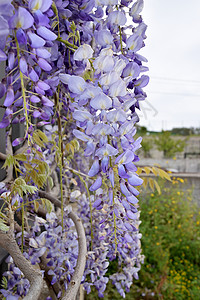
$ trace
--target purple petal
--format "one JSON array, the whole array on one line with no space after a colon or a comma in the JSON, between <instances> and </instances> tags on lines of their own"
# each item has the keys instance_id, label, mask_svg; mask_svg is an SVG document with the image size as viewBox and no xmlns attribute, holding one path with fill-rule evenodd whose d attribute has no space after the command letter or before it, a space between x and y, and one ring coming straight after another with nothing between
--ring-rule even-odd
<instances>
[{"instance_id":1,"label":"purple petal","mask_svg":"<svg viewBox=\"0 0 200 300\"><path fill-rule=\"evenodd\" d=\"M14 52L10 52L8 55L8 66L10 70L13 69L15 62L15 53Z\"/></svg>"},{"instance_id":2,"label":"purple petal","mask_svg":"<svg viewBox=\"0 0 200 300\"><path fill-rule=\"evenodd\" d=\"M14 146L18 146L20 144L24 141L24 138L16 138L12 143L13 148Z\"/></svg>"},{"instance_id":3,"label":"purple petal","mask_svg":"<svg viewBox=\"0 0 200 300\"><path fill-rule=\"evenodd\" d=\"M125 226L127 230L132 231L134 230L134 226L133 226L129 223L128 222L124 222L124 226Z\"/></svg>"},{"instance_id":4,"label":"purple petal","mask_svg":"<svg viewBox=\"0 0 200 300\"><path fill-rule=\"evenodd\" d=\"M121 178L129 178L129 175L127 174L125 169L123 165L119 165L118 168L118 173Z\"/></svg>"},{"instance_id":5,"label":"purple petal","mask_svg":"<svg viewBox=\"0 0 200 300\"><path fill-rule=\"evenodd\" d=\"M10 123L9 119L7 118L3 118L1 122L0 123L0 128L6 128Z\"/></svg>"},{"instance_id":6,"label":"purple petal","mask_svg":"<svg viewBox=\"0 0 200 300\"><path fill-rule=\"evenodd\" d=\"M21 28L19 28L16 33L16 37L20 45L21 44L26 44L27 42L27 38L25 33L23 29Z\"/></svg>"},{"instance_id":7,"label":"purple petal","mask_svg":"<svg viewBox=\"0 0 200 300\"><path fill-rule=\"evenodd\" d=\"M115 82L110 86L109 93L110 96L113 97L121 96L122 97L126 95L127 94L126 83L121 79Z\"/></svg>"},{"instance_id":8,"label":"purple petal","mask_svg":"<svg viewBox=\"0 0 200 300\"><path fill-rule=\"evenodd\" d=\"M112 168L109 168L109 179L113 188L114 188L114 172Z\"/></svg>"},{"instance_id":9,"label":"purple petal","mask_svg":"<svg viewBox=\"0 0 200 300\"><path fill-rule=\"evenodd\" d=\"M95 34L95 38L98 44L101 44L99 45L104 46L112 44L113 40L113 37L109 30L99 30L101 31L96 31Z\"/></svg>"},{"instance_id":10,"label":"purple petal","mask_svg":"<svg viewBox=\"0 0 200 300\"><path fill-rule=\"evenodd\" d=\"M43 12L47 11L50 7L52 3L52 0L30 0L29 3L29 9L34 12L34 11L41 10L39 11Z\"/></svg>"},{"instance_id":11,"label":"purple petal","mask_svg":"<svg viewBox=\"0 0 200 300\"><path fill-rule=\"evenodd\" d=\"M50 71L52 68L50 64L44 59L43 58L39 58L38 60L38 64L42 70L43 69L45 71Z\"/></svg>"},{"instance_id":12,"label":"purple petal","mask_svg":"<svg viewBox=\"0 0 200 300\"><path fill-rule=\"evenodd\" d=\"M85 157L90 156L94 153L95 149L95 147L94 143L90 142L88 142L87 145L86 150L85 148L84 155L87 156Z\"/></svg>"},{"instance_id":13,"label":"purple petal","mask_svg":"<svg viewBox=\"0 0 200 300\"><path fill-rule=\"evenodd\" d=\"M127 197L132 195L131 194L129 190L127 188L125 184L125 181L124 180L120 180L120 186L122 194L123 194Z\"/></svg>"},{"instance_id":14,"label":"purple petal","mask_svg":"<svg viewBox=\"0 0 200 300\"><path fill-rule=\"evenodd\" d=\"M128 183L128 188L131 193L135 196L139 195L139 191L132 186Z\"/></svg>"},{"instance_id":15,"label":"purple petal","mask_svg":"<svg viewBox=\"0 0 200 300\"><path fill-rule=\"evenodd\" d=\"M127 164L125 164L126 169L129 171L136 172L137 171L137 167L131 162Z\"/></svg>"},{"instance_id":16,"label":"purple petal","mask_svg":"<svg viewBox=\"0 0 200 300\"><path fill-rule=\"evenodd\" d=\"M89 177L90 175L91 177L96 175L97 173L98 175L99 169L99 159L96 157L88 173Z\"/></svg>"},{"instance_id":17,"label":"purple petal","mask_svg":"<svg viewBox=\"0 0 200 300\"><path fill-rule=\"evenodd\" d=\"M104 156L101 162L101 166L103 173L107 173L105 172L108 170L109 158L108 156Z\"/></svg>"},{"instance_id":18,"label":"purple petal","mask_svg":"<svg viewBox=\"0 0 200 300\"><path fill-rule=\"evenodd\" d=\"M74 53L74 57L73 55L74 60L80 61L84 59L87 59L92 58L94 50L92 49L90 45L86 44L81 45Z\"/></svg>"},{"instance_id":19,"label":"purple petal","mask_svg":"<svg viewBox=\"0 0 200 300\"><path fill-rule=\"evenodd\" d=\"M26 29L31 28L34 22L33 16L24 8L20 6L18 10L15 14L10 20L10 24L11 28L19 28Z\"/></svg>"},{"instance_id":20,"label":"purple petal","mask_svg":"<svg viewBox=\"0 0 200 300\"><path fill-rule=\"evenodd\" d=\"M107 144L97 150L96 153L97 156L101 159L105 156L114 156L118 154L118 150L109 144Z\"/></svg>"},{"instance_id":21,"label":"purple petal","mask_svg":"<svg viewBox=\"0 0 200 300\"><path fill-rule=\"evenodd\" d=\"M117 158L115 161L115 164L126 164L132 162L134 158L134 153L132 151L128 150L127 150L119 156Z\"/></svg>"},{"instance_id":22,"label":"purple petal","mask_svg":"<svg viewBox=\"0 0 200 300\"><path fill-rule=\"evenodd\" d=\"M99 207L102 203L102 199L100 198L99 198L94 202L93 207L95 208Z\"/></svg>"},{"instance_id":23,"label":"purple petal","mask_svg":"<svg viewBox=\"0 0 200 300\"><path fill-rule=\"evenodd\" d=\"M57 281L57 277L55 276L53 276L51 283L51 285L54 285Z\"/></svg>"},{"instance_id":24,"label":"purple petal","mask_svg":"<svg viewBox=\"0 0 200 300\"><path fill-rule=\"evenodd\" d=\"M111 188L109 188L109 197L110 205L113 205L113 194L114 196L113 189Z\"/></svg>"},{"instance_id":25,"label":"purple petal","mask_svg":"<svg viewBox=\"0 0 200 300\"><path fill-rule=\"evenodd\" d=\"M137 204L138 203L138 199L134 196L132 195L127 197L128 202L130 202L132 204Z\"/></svg>"},{"instance_id":26,"label":"purple petal","mask_svg":"<svg viewBox=\"0 0 200 300\"><path fill-rule=\"evenodd\" d=\"M149 82L149 76L145 75L142 75L141 78L136 81L135 82L134 84L135 86L139 86L141 88L145 87Z\"/></svg>"},{"instance_id":27,"label":"purple petal","mask_svg":"<svg viewBox=\"0 0 200 300\"><path fill-rule=\"evenodd\" d=\"M33 113L33 117L36 118L37 118L41 116L41 112L38 110L34 110Z\"/></svg>"},{"instance_id":28,"label":"purple petal","mask_svg":"<svg viewBox=\"0 0 200 300\"><path fill-rule=\"evenodd\" d=\"M23 29L27 29L31 28L34 22L34 20L32 16L25 8L21 7L19 7L18 14L18 18L19 18L18 22L20 22L21 26L19 26Z\"/></svg>"},{"instance_id":29,"label":"purple petal","mask_svg":"<svg viewBox=\"0 0 200 300\"><path fill-rule=\"evenodd\" d=\"M127 210L126 215L127 213L127 217L134 220L137 219L137 214L132 212L131 210Z\"/></svg>"},{"instance_id":30,"label":"purple petal","mask_svg":"<svg viewBox=\"0 0 200 300\"><path fill-rule=\"evenodd\" d=\"M35 92L40 95L45 95L45 91L41 89L36 85L35 88Z\"/></svg>"},{"instance_id":31,"label":"purple petal","mask_svg":"<svg viewBox=\"0 0 200 300\"><path fill-rule=\"evenodd\" d=\"M87 85L85 81L82 77L78 76L75 76L73 75L68 78L68 87L71 92L75 93L80 94L85 90L86 86ZM62 79L61 80L62 82Z\"/></svg>"},{"instance_id":32,"label":"purple petal","mask_svg":"<svg viewBox=\"0 0 200 300\"><path fill-rule=\"evenodd\" d=\"M122 203L123 207L128 210L132 209L131 208L130 204L125 200L123 198Z\"/></svg>"},{"instance_id":33,"label":"purple petal","mask_svg":"<svg viewBox=\"0 0 200 300\"><path fill-rule=\"evenodd\" d=\"M143 180L139 177L138 176L138 175L131 173L129 173L128 181L130 185L134 186L138 186L142 184L143 182Z\"/></svg>"},{"instance_id":34,"label":"purple petal","mask_svg":"<svg viewBox=\"0 0 200 300\"><path fill-rule=\"evenodd\" d=\"M123 71L122 76L125 77L129 77L130 75L131 79L134 79L138 77L140 73L140 68L138 64L134 62L131 62L127 64Z\"/></svg>"},{"instance_id":35,"label":"purple petal","mask_svg":"<svg viewBox=\"0 0 200 300\"><path fill-rule=\"evenodd\" d=\"M49 25L49 21L50 21L47 15L43 13L39 10L37 10L34 14L35 23L38 25L43 26L47 26Z\"/></svg>"},{"instance_id":36,"label":"purple petal","mask_svg":"<svg viewBox=\"0 0 200 300\"><path fill-rule=\"evenodd\" d=\"M38 97L34 95L33 95L30 97L30 101L34 103L37 103L41 101L42 100Z\"/></svg>"},{"instance_id":37,"label":"purple petal","mask_svg":"<svg viewBox=\"0 0 200 300\"><path fill-rule=\"evenodd\" d=\"M44 96L42 96L42 103L44 106L53 107L54 105L54 103L46 97Z\"/></svg>"},{"instance_id":38,"label":"purple petal","mask_svg":"<svg viewBox=\"0 0 200 300\"><path fill-rule=\"evenodd\" d=\"M19 65L20 69L23 74L27 74L28 66L25 58L23 57L21 57L20 60Z\"/></svg>"},{"instance_id":39,"label":"purple petal","mask_svg":"<svg viewBox=\"0 0 200 300\"><path fill-rule=\"evenodd\" d=\"M89 137L84 133L78 130L74 129L73 132L73 133L76 137L77 138L83 141L88 142L90 139L90 137Z\"/></svg>"},{"instance_id":40,"label":"purple petal","mask_svg":"<svg viewBox=\"0 0 200 300\"><path fill-rule=\"evenodd\" d=\"M133 240L131 236L127 233L126 232L124 237L125 239L128 243L133 243Z\"/></svg>"},{"instance_id":41,"label":"purple petal","mask_svg":"<svg viewBox=\"0 0 200 300\"><path fill-rule=\"evenodd\" d=\"M30 79L34 82L37 82L39 80L39 76L38 75L33 68L32 68L29 74Z\"/></svg>"},{"instance_id":42,"label":"purple petal","mask_svg":"<svg viewBox=\"0 0 200 300\"><path fill-rule=\"evenodd\" d=\"M57 36L57 35L50 30L48 29L44 26L39 26L41 27L37 28L37 34L46 40L47 40L51 41L56 40Z\"/></svg>"},{"instance_id":43,"label":"purple petal","mask_svg":"<svg viewBox=\"0 0 200 300\"><path fill-rule=\"evenodd\" d=\"M14 92L12 86L9 86L8 88L6 97L4 102L4 106L8 107L8 106L12 105L12 104L14 101Z\"/></svg>"},{"instance_id":44,"label":"purple petal","mask_svg":"<svg viewBox=\"0 0 200 300\"><path fill-rule=\"evenodd\" d=\"M97 110L102 109L108 109L112 107L112 102L111 98L106 95L102 93L93 98L90 102L91 107L92 107Z\"/></svg>"},{"instance_id":45,"label":"purple petal","mask_svg":"<svg viewBox=\"0 0 200 300\"><path fill-rule=\"evenodd\" d=\"M73 118L76 120L81 121L79 122L84 122L86 120L91 120L92 118L92 114L91 116L90 112L87 111L75 110L73 114Z\"/></svg>"},{"instance_id":46,"label":"purple petal","mask_svg":"<svg viewBox=\"0 0 200 300\"><path fill-rule=\"evenodd\" d=\"M42 58L46 59L51 57L51 53L47 50L43 48L37 48L36 51L37 56L41 57Z\"/></svg>"},{"instance_id":47,"label":"purple petal","mask_svg":"<svg viewBox=\"0 0 200 300\"><path fill-rule=\"evenodd\" d=\"M94 191L101 187L102 183L102 177L100 176L98 176L96 180L89 189L90 191Z\"/></svg>"},{"instance_id":48,"label":"purple petal","mask_svg":"<svg viewBox=\"0 0 200 300\"><path fill-rule=\"evenodd\" d=\"M34 33L30 32L28 32L28 35L31 43L31 47L36 48L40 48L45 45L45 40L40 37Z\"/></svg>"},{"instance_id":49,"label":"purple petal","mask_svg":"<svg viewBox=\"0 0 200 300\"><path fill-rule=\"evenodd\" d=\"M45 91L51 88L50 87L46 82L45 84L45 82L40 80L40 82L39 80L37 84L39 88Z\"/></svg>"}]
</instances>

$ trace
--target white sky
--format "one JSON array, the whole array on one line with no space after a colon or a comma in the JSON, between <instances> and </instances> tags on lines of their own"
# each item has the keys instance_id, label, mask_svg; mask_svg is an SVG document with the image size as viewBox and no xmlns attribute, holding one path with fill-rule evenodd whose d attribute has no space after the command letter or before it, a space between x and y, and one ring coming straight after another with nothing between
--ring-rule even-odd
<instances>
[{"instance_id":1,"label":"white sky","mask_svg":"<svg viewBox=\"0 0 200 300\"><path fill-rule=\"evenodd\" d=\"M147 126L149 130L153 130L157 131L170 129L174 127L200 127L200 0L144 0L144 9L142 14L144 21L148 26L146 34L147 38L145 41L146 46L139 53L145 56L148 60L150 82L148 86L144 88L148 95L146 103L142 102L142 113L139 113L140 119L140 125Z\"/></svg>"}]
</instances>

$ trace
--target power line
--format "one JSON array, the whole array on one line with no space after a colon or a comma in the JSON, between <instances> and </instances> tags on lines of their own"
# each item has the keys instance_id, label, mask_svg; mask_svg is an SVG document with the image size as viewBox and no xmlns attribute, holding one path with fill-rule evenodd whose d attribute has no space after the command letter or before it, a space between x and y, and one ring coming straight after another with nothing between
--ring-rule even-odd
<instances>
[{"instance_id":1,"label":"power line","mask_svg":"<svg viewBox=\"0 0 200 300\"><path fill-rule=\"evenodd\" d=\"M161 94L170 95L178 96L193 97L199 97L200 99L200 94L190 94L178 93L168 92L154 91L147 91L146 91L148 95L148 93L151 94L151 93L155 94L159 94L163 95Z\"/></svg>"},{"instance_id":2,"label":"power line","mask_svg":"<svg viewBox=\"0 0 200 300\"><path fill-rule=\"evenodd\" d=\"M150 78L158 80L170 81L177 82L185 82L189 83L200 84L200 81L196 80L195 80L179 79L163 77L154 76L150 76Z\"/></svg>"}]
</instances>

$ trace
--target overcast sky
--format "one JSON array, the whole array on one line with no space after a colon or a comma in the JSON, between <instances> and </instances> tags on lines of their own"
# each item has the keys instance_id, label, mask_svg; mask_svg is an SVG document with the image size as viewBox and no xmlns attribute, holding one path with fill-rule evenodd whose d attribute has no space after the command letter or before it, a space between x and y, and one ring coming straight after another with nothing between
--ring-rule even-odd
<instances>
[{"instance_id":1,"label":"overcast sky","mask_svg":"<svg viewBox=\"0 0 200 300\"><path fill-rule=\"evenodd\" d=\"M149 130L154 130L159 131L163 129L166 130L176 127L200 127L200 0L144 0L143 20L149 26L146 33L147 37L145 41L146 47L139 52L148 59L150 82L145 89L148 95L146 103L142 102L142 113L140 113L140 125L147 126Z\"/></svg>"}]
</instances>

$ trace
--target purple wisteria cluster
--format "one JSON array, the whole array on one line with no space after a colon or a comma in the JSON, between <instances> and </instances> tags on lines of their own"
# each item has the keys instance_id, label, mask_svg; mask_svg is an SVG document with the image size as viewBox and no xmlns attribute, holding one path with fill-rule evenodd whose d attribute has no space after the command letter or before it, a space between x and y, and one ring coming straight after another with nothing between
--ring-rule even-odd
<instances>
[{"instance_id":1,"label":"purple wisteria cluster","mask_svg":"<svg viewBox=\"0 0 200 300\"><path fill-rule=\"evenodd\" d=\"M75 182L80 193L75 197L77 212L83 222L87 239L88 255L82 283L88 294L91 290L91 286L95 286L99 293L99 297L103 297L107 282L111 280L123 298L128 291L134 278L138 279L138 275L143 259L141 252L139 225L138 187L143 183L136 172L138 159L136 152L141 146L141 138L135 138L136 124L139 120L136 109L140 109L140 101L145 100L146 94L143 89L148 83L148 76L142 74L149 69L143 64L148 61L138 53L144 45L146 27L142 18L143 0L72 0L68 1L58 0L39 0L17 1L5 0L0 3L0 61L6 61L6 75L0 83L0 98L4 97L3 107L5 111L0 127L8 129L14 124L21 123L25 125L24 136L16 138L12 143L14 147L26 142L28 146L23 153L29 162L21 162L21 176L30 184L37 186L37 181L25 174L30 170L32 164L37 176L41 169L36 167L40 159L50 167L57 161L60 180L68 189L68 199L73 193L73 189L70 185L71 179L76 177ZM30 242L23 255L33 264L40 263L42 256L46 255L52 285L61 281L66 290L74 270L78 255L78 247L73 229L66 215L62 227L56 213L46 215L46 220L36 217L30 232L25 232L25 240ZM83 149L68 159L65 146L73 140L78 140ZM24 291L8 288L16 297L25 295L28 285L24 280ZM112 263L117 264L119 270L110 275L109 267ZM15 272L20 272L13 266L7 271L20 281ZM41 134L38 139L38 129L42 126L47 141ZM7 290L2 290L3 295L7 297ZM57 159L62 150L62 160ZM46 229L41 231L42 225ZM44 148L43 137L46 143ZM57 297L61 295L60 290Z\"/></svg>"}]
</instances>

